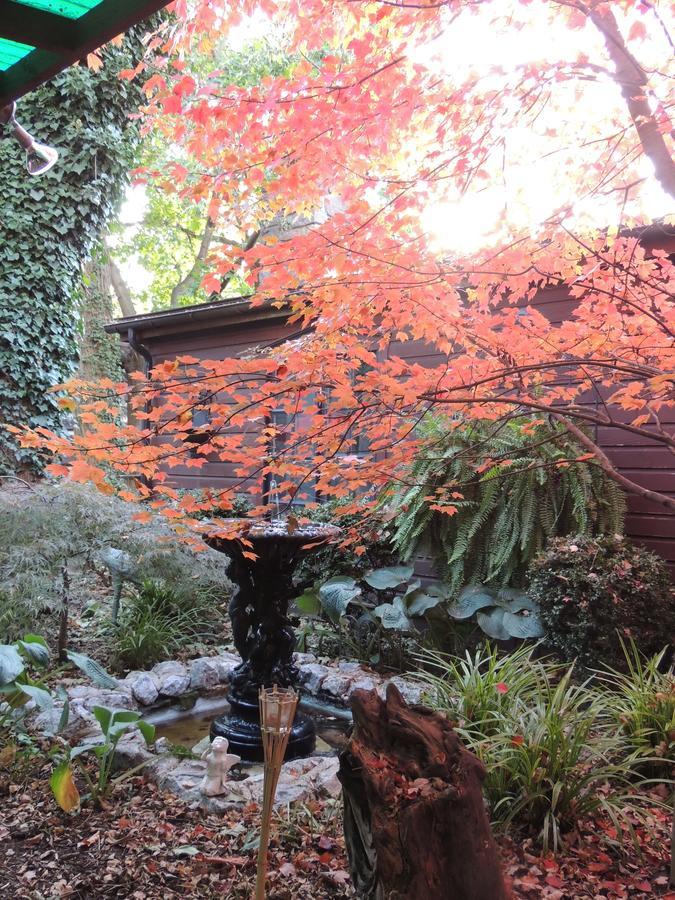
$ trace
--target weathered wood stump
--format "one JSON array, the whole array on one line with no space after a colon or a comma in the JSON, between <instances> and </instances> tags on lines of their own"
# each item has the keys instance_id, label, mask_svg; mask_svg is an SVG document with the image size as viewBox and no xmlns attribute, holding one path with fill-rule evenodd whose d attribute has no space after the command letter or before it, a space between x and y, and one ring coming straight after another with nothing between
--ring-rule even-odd
<instances>
[{"instance_id":1,"label":"weathered wood stump","mask_svg":"<svg viewBox=\"0 0 675 900\"><path fill-rule=\"evenodd\" d=\"M408 706L395 686L389 685L385 701L374 691L357 690L351 698L355 730L340 758L339 778L343 786L345 813L345 835L352 877L358 896L367 900L505 900L510 896L502 875L485 808L481 787L484 776L484 765L462 745L446 717L421 706Z\"/></svg>"}]
</instances>

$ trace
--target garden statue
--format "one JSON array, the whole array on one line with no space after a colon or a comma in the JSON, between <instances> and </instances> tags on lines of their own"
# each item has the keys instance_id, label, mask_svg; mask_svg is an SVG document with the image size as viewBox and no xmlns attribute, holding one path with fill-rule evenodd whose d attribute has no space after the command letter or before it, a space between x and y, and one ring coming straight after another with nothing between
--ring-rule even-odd
<instances>
[{"instance_id":1,"label":"garden statue","mask_svg":"<svg viewBox=\"0 0 675 900\"><path fill-rule=\"evenodd\" d=\"M113 591L112 622L117 623L121 594L124 582L129 581L137 584L140 579L136 566L131 555L127 552L118 548L106 547L99 554L101 561L106 565L110 572L112 581Z\"/></svg>"},{"instance_id":2,"label":"garden statue","mask_svg":"<svg viewBox=\"0 0 675 900\"><path fill-rule=\"evenodd\" d=\"M211 797L225 793L227 789L228 774L230 770L242 760L238 755L228 753L229 741L223 737L216 737L211 744L202 754L201 759L207 762L207 770L200 785L200 791L204 796Z\"/></svg>"}]
</instances>

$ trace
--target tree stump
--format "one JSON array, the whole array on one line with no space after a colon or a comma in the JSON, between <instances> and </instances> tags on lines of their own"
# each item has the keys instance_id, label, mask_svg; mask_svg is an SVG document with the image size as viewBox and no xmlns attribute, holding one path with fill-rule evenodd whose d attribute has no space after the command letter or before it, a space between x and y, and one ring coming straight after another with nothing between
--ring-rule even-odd
<instances>
[{"instance_id":1,"label":"tree stump","mask_svg":"<svg viewBox=\"0 0 675 900\"><path fill-rule=\"evenodd\" d=\"M481 762L463 746L446 718L422 706L408 706L395 686L389 684L385 701L374 691L355 690L351 701L355 726L353 735L340 757L339 777L343 787L345 820L344 827L352 877L358 896L367 900L506 900L511 896L504 883L485 808L481 786L485 771Z\"/></svg>"}]
</instances>

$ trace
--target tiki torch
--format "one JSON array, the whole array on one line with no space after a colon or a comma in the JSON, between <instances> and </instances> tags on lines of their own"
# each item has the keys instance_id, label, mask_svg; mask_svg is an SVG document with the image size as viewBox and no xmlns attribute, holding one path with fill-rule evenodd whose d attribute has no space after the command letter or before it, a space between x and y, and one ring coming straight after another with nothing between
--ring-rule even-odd
<instances>
[{"instance_id":1,"label":"tiki torch","mask_svg":"<svg viewBox=\"0 0 675 900\"><path fill-rule=\"evenodd\" d=\"M255 900L264 900L268 848L273 804L280 772L295 716L299 696L291 688L281 689L275 685L271 688L261 688L259 692L259 700L261 727L264 752L264 793L261 831L258 856Z\"/></svg>"}]
</instances>

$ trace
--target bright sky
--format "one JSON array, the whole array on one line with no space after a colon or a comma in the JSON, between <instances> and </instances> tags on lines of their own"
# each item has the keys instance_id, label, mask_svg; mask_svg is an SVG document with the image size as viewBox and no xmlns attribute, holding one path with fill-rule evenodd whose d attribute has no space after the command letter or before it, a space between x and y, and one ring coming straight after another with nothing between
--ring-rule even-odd
<instances>
[{"instance_id":1,"label":"bright sky","mask_svg":"<svg viewBox=\"0 0 675 900\"><path fill-rule=\"evenodd\" d=\"M504 210L510 227L536 231L539 224L558 207L569 200L569 167L576 159L574 143L585 132L582 123L594 122L599 111L623 104L616 85L610 79L557 89L569 91L568 120L554 125L570 135L569 151L543 157L552 147L543 136L536 138L530 129L511 129L505 136L504 160L506 164L503 184L494 179L489 188L459 196L448 194L427 208L425 219L432 245L442 254L454 251L469 253L485 244L495 233L495 226ZM522 30L509 29L508 35L490 25L489 18L496 5L487 3L476 15L463 14L431 45L412 53L413 59L445 69L450 74L472 72L488 78L496 65L511 73L517 65L541 61L572 60L582 51L592 59L606 59L601 39L592 25L576 31L550 23L551 5L542 0L535 0L527 7L528 27ZM606 225L616 223L616 194L604 199L596 195L577 201L573 215ZM627 24L638 19L647 27L656 59L642 61L665 67L672 63L672 51L654 14L635 12ZM673 202L650 177L640 192L640 212L647 220L673 213ZM262 16L239 26L228 35L232 45L238 48L270 31L270 22ZM122 221L138 221L143 217L145 195L143 187L130 187L121 215ZM121 267L133 290L148 286L151 276L132 258ZM512 5L512 0L499 0L497 7L502 14ZM645 161L643 175L651 176L650 164ZM522 16L523 6L515 5Z\"/></svg>"}]
</instances>

